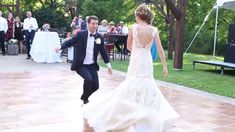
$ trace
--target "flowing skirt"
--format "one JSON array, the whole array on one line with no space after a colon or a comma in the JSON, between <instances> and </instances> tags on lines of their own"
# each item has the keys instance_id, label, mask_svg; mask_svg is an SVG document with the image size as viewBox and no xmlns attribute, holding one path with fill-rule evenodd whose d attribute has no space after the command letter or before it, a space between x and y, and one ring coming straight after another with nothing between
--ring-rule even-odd
<instances>
[{"instance_id":1,"label":"flowing skirt","mask_svg":"<svg viewBox=\"0 0 235 132\"><path fill-rule=\"evenodd\" d=\"M164 123L179 116L171 106L162 94L155 82L154 78L150 77L143 78L133 77L127 77L115 90L110 93L106 93L99 90L91 96L90 103L86 104L83 108L84 116L87 120L89 125L97 132L159 132L163 131Z\"/></svg>"}]
</instances>

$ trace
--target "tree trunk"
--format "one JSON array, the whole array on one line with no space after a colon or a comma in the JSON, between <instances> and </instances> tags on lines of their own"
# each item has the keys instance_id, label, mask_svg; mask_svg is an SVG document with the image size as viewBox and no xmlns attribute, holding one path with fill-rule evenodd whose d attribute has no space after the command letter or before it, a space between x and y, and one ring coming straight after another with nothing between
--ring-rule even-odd
<instances>
[{"instance_id":1,"label":"tree trunk","mask_svg":"<svg viewBox=\"0 0 235 132\"><path fill-rule=\"evenodd\" d=\"M16 16L19 16L20 14L20 5L19 0L16 0Z\"/></svg>"},{"instance_id":2,"label":"tree trunk","mask_svg":"<svg viewBox=\"0 0 235 132\"><path fill-rule=\"evenodd\" d=\"M76 1L72 0L70 4L70 5L69 9L71 14L72 19L72 21L74 17L78 15L76 14L77 12L77 5Z\"/></svg>"},{"instance_id":3,"label":"tree trunk","mask_svg":"<svg viewBox=\"0 0 235 132\"><path fill-rule=\"evenodd\" d=\"M183 55L184 39L184 35L185 17L185 12L186 0L178 0L177 3L177 8L175 5L172 0L165 0L166 5L167 5L173 14L177 21L176 26L176 39L174 57L174 69L179 70L181 70L183 66Z\"/></svg>"},{"instance_id":4,"label":"tree trunk","mask_svg":"<svg viewBox=\"0 0 235 132\"><path fill-rule=\"evenodd\" d=\"M184 34L185 18L185 8L186 0L178 0L178 5L177 3L178 7L176 8L180 9L180 18L181 19L177 20L176 29L176 40L174 59L174 69L179 70L181 70L183 67L183 55L184 39Z\"/></svg>"},{"instance_id":5,"label":"tree trunk","mask_svg":"<svg viewBox=\"0 0 235 132\"><path fill-rule=\"evenodd\" d=\"M168 32L169 30L169 36L168 51L168 59L171 60L173 59L173 55L174 45L175 40L174 42L175 39L174 34L174 27L175 29L174 22L174 17L172 13L170 13L169 18L169 27L168 25L169 29Z\"/></svg>"},{"instance_id":6,"label":"tree trunk","mask_svg":"<svg viewBox=\"0 0 235 132\"><path fill-rule=\"evenodd\" d=\"M69 9L71 16L72 21L73 19L76 15L74 9L71 7L69 7Z\"/></svg>"}]
</instances>

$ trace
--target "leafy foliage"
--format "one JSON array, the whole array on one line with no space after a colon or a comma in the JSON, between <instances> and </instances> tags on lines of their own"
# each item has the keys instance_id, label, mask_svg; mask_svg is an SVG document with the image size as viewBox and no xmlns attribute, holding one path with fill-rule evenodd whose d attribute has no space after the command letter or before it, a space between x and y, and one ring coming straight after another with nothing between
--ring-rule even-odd
<instances>
[{"instance_id":1,"label":"leafy foliage","mask_svg":"<svg viewBox=\"0 0 235 132\"><path fill-rule=\"evenodd\" d=\"M134 11L138 3L141 3L145 0L76 0L77 11L77 15L81 13L84 17L90 15L97 15L99 18L99 20L106 19L109 21L113 21L117 24L121 20L126 22L128 26L135 22ZM25 12L28 10L32 11L34 16L36 16L40 27L44 22L49 22L52 26L57 28L62 27L69 27L70 22L73 17L64 17L64 13L69 13L69 8L74 0L20 0L21 16L22 21L25 17ZM185 49L187 48L194 36L197 31L200 27L205 17L212 8L215 3L215 0L207 0L205 3L205 0L192 0L188 1L187 0L186 11L185 40ZM213 45L215 17L215 11L213 11L210 16L208 21L205 24L202 30L192 46L189 51L190 52L196 53L211 54L213 50ZM234 12L229 10L220 9L219 13L218 34L218 43L216 49L216 55L222 55L224 50L224 46L227 40L228 28L229 24L234 23ZM167 48L168 38L168 29L165 20L154 6L150 6L154 12L154 18L153 25L158 27L162 41L164 47ZM0 4L12 4L14 0L6 0L0 2ZM3 8L1 9L4 13L4 16L6 16L7 8ZM164 1L162 0L156 0L159 1Z\"/></svg>"},{"instance_id":2,"label":"leafy foliage","mask_svg":"<svg viewBox=\"0 0 235 132\"><path fill-rule=\"evenodd\" d=\"M195 1L188 1L187 5L186 22L186 29L185 44L185 48L187 48L195 34L200 27L205 17L209 12L212 8L216 1L212 0L208 0L206 3L204 0L197 0ZM189 52L208 54L212 54L213 50L214 36L214 32L215 18L216 12L217 11L213 10L208 20L205 24L202 30L199 35L196 39ZM224 46L227 41L228 28L229 24L234 23L234 12L230 10L221 9L219 10L218 27L218 37L217 41L216 54L218 55L222 55L224 50Z\"/></svg>"},{"instance_id":3,"label":"leafy foliage","mask_svg":"<svg viewBox=\"0 0 235 132\"><path fill-rule=\"evenodd\" d=\"M110 21L114 21L115 23L119 23L120 20L122 20L128 23L133 23L134 21L134 10L136 6L136 3L131 0L85 0L83 4L83 14L87 16L88 15L95 15L99 17L101 19L99 20L106 19Z\"/></svg>"},{"instance_id":4,"label":"leafy foliage","mask_svg":"<svg viewBox=\"0 0 235 132\"><path fill-rule=\"evenodd\" d=\"M41 19L37 19L39 25L41 26L45 23L49 23L51 27L62 27L66 26L68 29L69 24L65 25L66 22L68 22L65 18L63 12L55 10L52 9L48 7L45 7L40 10L35 11L34 14L36 18L40 18Z\"/></svg>"}]
</instances>

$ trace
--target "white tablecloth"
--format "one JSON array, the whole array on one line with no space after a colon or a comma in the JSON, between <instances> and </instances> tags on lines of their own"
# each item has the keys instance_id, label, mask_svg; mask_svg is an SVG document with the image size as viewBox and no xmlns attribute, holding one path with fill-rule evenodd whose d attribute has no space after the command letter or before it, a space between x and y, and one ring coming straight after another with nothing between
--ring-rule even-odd
<instances>
[{"instance_id":1,"label":"white tablecloth","mask_svg":"<svg viewBox=\"0 0 235 132\"><path fill-rule=\"evenodd\" d=\"M68 48L67 60L72 61L73 61L74 51L74 47L69 47L71 48Z\"/></svg>"},{"instance_id":2,"label":"white tablecloth","mask_svg":"<svg viewBox=\"0 0 235 132\"><path fill-rule=\"evenodd\" d=\"M60 40L58 34L55 32L36 32L31 48L30 53L31 56L34 61L40 63L44 62L48 63L61 62L60 55L60 53L56 53L55 50L56 48L60 46Z\"/></svg>"}]
</instances>

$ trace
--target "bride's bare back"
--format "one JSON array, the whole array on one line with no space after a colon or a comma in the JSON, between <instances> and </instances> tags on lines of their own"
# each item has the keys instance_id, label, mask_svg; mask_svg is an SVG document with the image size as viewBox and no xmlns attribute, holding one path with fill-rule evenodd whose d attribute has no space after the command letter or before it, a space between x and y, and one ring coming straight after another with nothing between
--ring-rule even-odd
<instances>
[{"instance_id":1,"label":"bride's bare back","mask_svg":"<svg viewBox=\"0 0 235 132\"><path fill-rule=\"evenodd\" d=\"M154 27L146 24L134 24L128 36L127 46L128 50L132 51L133 48L145 48L150 49L152 45L153 41L154 40L155 40L157 48L158 53L161 60L164 68L163 70L164 78L167 76L167 69L165 57L163 48L162 47L161 41L159 37L159 34L157 28Z\"/></svg>"},{"instance_id":2,"label":"bride's bare back","mask_svg":"<svg viewBox=\"0 0 235 132\"><path fill-rule=\"evenodd\" d=\"M154 27L149 25L141 24L143 25L139 24L134 24L128 36L128 45L127 43L128 50L132 50L133 43L135 47L142 48L150 48L152 45L153 40L156 39L153 37L158 36L157 31L158 30Z\"/></svg>"},{"instance_id":3,"label":"bride's bare back","mask_svg":"<svg viewBox=\"0 0 235 132\"><path fill-rule=\"evenodd\" d=\"M137 39L139 42L136 43L137 48L138 47L142 47L144 48L146 47L150 47L154 38L155 32L154 33L154 28L152 26L148 25L136 25L136 27L135 27Z\"/></svg>"}]
</instances>

